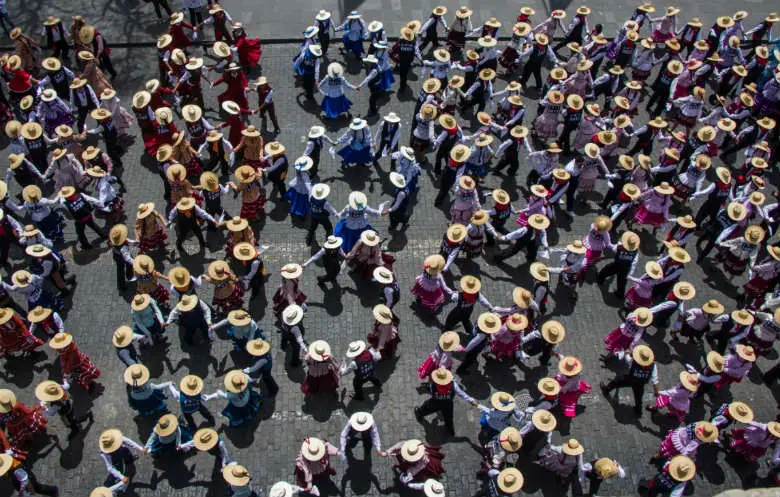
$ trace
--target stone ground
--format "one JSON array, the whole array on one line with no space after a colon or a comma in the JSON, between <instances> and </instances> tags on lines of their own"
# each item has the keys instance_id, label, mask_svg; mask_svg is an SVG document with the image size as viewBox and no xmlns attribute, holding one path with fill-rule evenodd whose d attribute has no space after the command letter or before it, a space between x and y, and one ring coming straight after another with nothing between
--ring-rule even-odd
<instances>
[{"instance_id":1,"label":"stone ground","mask_svg":"<svg viewBox=\"0 0 780 497\"><path fill-rule=\"evenodd\" d=\"M432 207L434 177L425 169L410 226L406 230L388 234L386 218L373 224L389 240L386 245L396 258L395 272L404 290L398 307L402 340L399 357L379 366L379 375L385 383L383 393L371 392L366 402L352 400L351 381L346 381L339 400L315 398L305 403L298 386L304 376L301 369L286 370L272 318L265 305L279 283L278 268L289 261L303 262L315 249L304 246L305 229L289 220L286 204L271 196L259 240L273 245L264 258L270 271L265 293L249 307L275 347L274 374L282 388L276 399L266 399L256 423L242 429L230 429L217 421L232 458L248 467L259 490L280 479L292 480L296 453L305 436L318 436L335 442L350 413L367 409L375 414L385 447L408 438L421 438L444 447L447 489L454 496L469 496L478 492L478 410L456 400L456 437L446 437L440 421L434 418L420 426L411 413L427 396L417 390L416 367L434 347L444 316L427 316L416 311L409 291L426 255L436 252L446 223L446 212ZM60 437L42 443L42 452L34 457L34 470L43 482L58 482L64 495L84 495L103 482L106 473L97 453L97 437L104 428L119 427L134 440L146 441L153 422L133 416L126 403L121 364L109 342L114 328L128 322L131 291L117 295L111 253L105 245L85 253L77 250L72 224L68 221L66 258L78 284L69 302L66 325L84 351L101 367L104 391L93 399L74 387L77 410L94 409L95 421L87 432L68 442L60 420L52 420L49 432ZM636 495L638 482L657 470L646 461L673 422L666 416L633 418L630 392L623 392L618 402L605 399L596 386L614 374L599 364L603 336L620 322L615 301L598 285L585 284L575 308L563 293L555 293L549 316L562 321L569 331L562 352L579 355L585 364L584 377L595 389L581 400L583 408L570 427L563 426L552 436L555 444L573 435L585 445L587 459L597 455L617 458L627 468L627 479L604 484L605 495ZM340 358L350 340L363 339L372 325L371 307L381 298L375 286L344 270L338 288L323 291L314 282L321 269L313 266L302 277L302 288L310 299L306 322L308 340L326 339ZM141 459L128 495L226 496L228 492L209 455L189 454L167 460ZM203 345L182 349L174 326L169 350L143 349L141 361L150 367L154 382L177 381L190 372L206 378L206 393L221 387L224 373L242 364L223 335L209 348ZM290 61L294 47L265 47L262 70L276 90L275 99L283 129L278 139L287 146L291 160L303 151L305 132L319 120L318 107L303 100L302 90L291 84ZM544 369L533 359L527 364L485 363L480 359L480 373L461 379L466 390L485 404L493 390L534 394L537 379L556 371L554 364ZM498 266L487 256L484 260L456 262L447 278L453 288L462 274L476 274L482 279L484 295L495 305L509 305L512 286L531 284L522 254ZM330 201L338 210L351 190L365 190L372 207L391 198L385 159L379 169L343 170L324 153L321 175L332 188ZM326 495L407 495L396 488L391 461L374 458L373 464L357 461L350 468L335 459L338 473ZM691 488L691 495L706 496L740 485L741 462L709 446L699 452L699 474ZM126 201L131 213L139 202L153 200L161 206L162 184L136 141L125 156ZM0 374L0 386L13 388L22 402L33 403L33 387L42 380L61 377L52 353L36 363L6 359ZM701 347L664 340L665 329L652 328L645 338L657 353L662 387L671 386L685 361L700 365ZM744 281L725 278L717 266L691 264L683 278L697 285L696 305L714 296L733 309L736 290ZM751 403L759 421L773 420L780 391L769 392L759 378L778 358L761 358L747 380L732 388L734 398ZM155 72L155 55L149 50L116 50L114 57L121 75L117 85L124 102ZM211 236L205 258L198 256L194 239L185 244L192 255L175 254L172 261L157 260L161 272L179 263L199 275L212 260L224 258L224 237ZM550 496L569 495L575 490L559 488L556 478L522 458L519 466L526 476L525 494ZM558 219L550 234L551 245L563 245L583 235L597 211L581 206L573 223ZM407 133L413 105L411 94L385 99L380 112L396 111L402 118ZM514 178L490 174L484 188L506 187L516 202L520 195ZM700 420L728 396L697 401L689 420ZM650 233L642 231L643 253L639 268L656 254L661 244ZM355 116L367 111L367 91L353 95ZM330 137L338 138L347 121L325 122ZM359 82L355 63L348 65L348 79ZM208 107L216 107L216 92L208 92ZM206 283L201 296L209 302L212 291ZM226 202L230 213L239 211L232 198ZM223 403L215 402L209 407L218 415ZM16 267L23 267L25 261L15 253ZM334 47L330 56L341 58ZM207 117L219 120L212 110Z\"/></svg>"}]
</instances>

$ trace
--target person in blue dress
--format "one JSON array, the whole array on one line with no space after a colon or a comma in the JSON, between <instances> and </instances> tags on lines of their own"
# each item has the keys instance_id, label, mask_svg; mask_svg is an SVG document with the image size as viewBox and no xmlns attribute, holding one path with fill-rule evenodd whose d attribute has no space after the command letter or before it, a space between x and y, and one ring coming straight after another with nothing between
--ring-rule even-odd
<instances>
[{"instance_id":1,"label":"person in blue dress","mask_svg":"<svg viewBox=\"0 0 780 497\"><path fill-rule=\"evenodd\" d=\"M206 402L216 397L215 394L207 395L203 393L204 381L196 375L191 374L184 377L180 382L178 390L171 382L169 389L174 399L178 399L180 411L180 418L182 423L192 431L196 430L198 426L194 419L194 413L200 413L209 425L214 425L215 419L206 406Z\"/></svg>"},{"instance_id":2,"label":"person in blue dress","mask_svg":"<svg viewBox=\"0 0 780 497\"><path fill-rule=\"evenodd\" d=\"M374 20L367 24L369 46L368 50L368 54L372 54L376 51L378 43L382 43L387 44L387 34L385 29L383 23L377 20Z\"/></svg>"},{"instance_id":3,"label":"person in blue dress","mask_svg":"<svg viewBox=\"0 0 780 497\"><path fill-rule=\"evenodd\" d=\"M343 77L343 67L338 62L334 62L328 65L327 74L318 84L318 91L324 95L320 108L328 118L335 118L340 116L341 114L348 113L353 103L345 96L345 87L353 91L357 88Z\"/></svg>"},{"instance_id":4,"label":"person in blue dress","mask_svg":"<svg viewBox=\"0 0 780 497\"><path fill-rule=\"evenodd\" d=\"M316 26L308 26L303 32L304 40L301 44L300 52L293 57L293 71L298 75L303 75L304 72L301 63L310 45L317 44L317 36L319 32L319 28Z\"/></svg>"},{"instance_id":5,"label":"person in blue dress","mask_svg":"<svg viewBox=\"0 0 780 497\"><path fill-rule=\"evenodd\" d=\"M252 356L253 364L242 371L248 375L257 372L265 387L267 395L271 396L275 396L279 389L278 385L271 374L273 363L271 349L271 344L263 338L257 338L246 343L246 351Z\"/></svg>"},{"instance_id":6,"label":"person in blue dress","mask_svg":"<svg viewBox=\"0 0 780 497\"><path fill-rule=\"evenodd\" d=\"M215 324L213 328L216 331L227 327L226 332L233 342L234 347L234 351L244 350L248 341L260 338L265 339L263 331L257 324L248 312L242 309L238 309L229 312L227 318Z\"/></svg>"},{"instance_id":7,"label":"person in blue dress","mask_svg":"<svg viewBox=\"0 0 780 497\"><path fill-rule=\"evenodd\" d=\"M296 159L294 166L295 175L290 181L287 192L283 198L289 202L290 213L294 216L303 218L310 212L311 208L309 198L312 186L310 177L308 172L313 166L313 158L304 155Z\"/></svg>"},{"instance_id":8,"label":"person in blue dress","mask_svg":"<svg viewBox=\"0 0 780 497\"><path fill-rule=\"evenodd\" d=\"M242 370L233 370L226 375L224 381L226 392L219 389L215 395L227 399L228 403L222 411L223 415L228 418L231 427L239 426L251 420L259 410L262 398L261 394L251 388L250 383L257 383L257 380L249 378Z\"/></svg>"},{"instance_id":9,"label":"person in blue dress","mask_svg":"<svg viewBox=\"0 0 780 497\"><path fill-rule=\"evenodd\" d=\"M395 152L390 155L391 159L396 162L396 172L402 175L405 181L406 188L409 193L414 192L417 188L418 180L421 170L419 163L416 159L413 148L406 146L402 146L399 151Z\"/></svg>"},{"instance_id":10,"label":"person in blue dress","mask_svg":"<svg viewBox=\"0 0 780 497\"><path fill-rule=\"evenodd\" d=\"M344 51L353 53L356 58L361 58L363 53L363 40L368 37L368 30L365 22L357 11L351 11L346 20L339 26L334 31L343 31L346 33L342 36L343 48Z\"/></svg>"},{"instance_id":11,"label":"person in blue dress","mask_svg":"<svg viewBox=\"0 0 780 497\"><path fill-rule=\"evenodd\" d=\"M126 368L124 374L124 378L127 388L129 406L143 416L153 416L168 412L165 391L170 387L171 383L167 382L160 384L154 384L150 382L150 373L147 367L140 364L135 364Z\"/></svg>"},{"instance_id":12,"label":"person in blue dress","mask_svg":"<svg viewBox=\"0 0 780 497\"><path fill-rule=\"evenodd\" d=\"M154 457L164 456L168 457L177 451L184 451L191 446L183 446L192 440L192 432L186 427L180 425L175 415L171 414L166 414L160 417L145 445L145 450Z\"/></svg>"},{"instance_id":13,"label":"person in blue dress","mask_svg":"<svg viewBox=\"0 0 780 497\"><path fill-rule=\"evenodd\" d=\"M379 41L374 43L373 47L375 48L374 56L377 58L381 81L381 90L390 90L395 80L393 73L393 69L390 63L390 59L388 49L388 45L386 41Z\"/></svg>"},{"instance_id":14,"label":"person in blue dress","mask_svg":"<svg viewBox=\"0 0 780 497\"><path fill-rule=\"evenodd\" d=\"M471 149L471 153L466 163L464 174L472 177L480 181L484 178L487 170L486 167L490 160L494 156L494 151L490 146L493 141L493 135L483 134L476 135L476 139Z\"/></svg>"},{"instance_id":15,"label":"person in blue dress","mask_svg":"<svg viewBox=\"0 0 780 497\"><path fill-rule=\"evenodd\" d=\"M373 138L365 120L358 118L354 118L350 124L348 130L336 141L336 145L347 144L337 151L342 160L342 167L352 164L357 165L369 166L373 161L372 152ZM330 149L331 153L336 147Z\"/></svg>"},{"instance_id":16,"label":"person in blue dress","mask_svg":"<svg viewBox=\"0 0 780 497\"><path fill-rule=\"evenodd\" d=\"M377 231L369 224L370 216L379 216L383 214L380 211L372 208L367 205L367 197L361 192L351 192L348 199L348 203L338 215L340 219L334 230L334 235L343 239L343 243L342 248L346 254L350 251L360 238L361 233L366 230L372 230Z\"/></svg>"}]
</instances>

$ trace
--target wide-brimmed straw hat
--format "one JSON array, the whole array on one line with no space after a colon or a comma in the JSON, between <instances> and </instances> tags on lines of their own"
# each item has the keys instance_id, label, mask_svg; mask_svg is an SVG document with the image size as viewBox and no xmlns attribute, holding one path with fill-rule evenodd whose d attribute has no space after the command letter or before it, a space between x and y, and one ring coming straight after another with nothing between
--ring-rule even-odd
<instances>
[{"instance_id":1,"label":"wide-brimmed straw hat","mask_svg":"<svg viewBox=\"0 0 780 497\"><path fill-rule=\"evenodd\" d=\"M690 480L695 476L696 470L696 465L692 459L683 455L677 455L672 458L669 463L668 470L669 475L675 480L681 482L685 482Z\"/></svg>"},{"instance_id":2,"label":"wide-brimmed straw hat","mask_svg":"<svg viewBox=\"0 0 780 497\"><path fill-rule=\"evenodd\" d=\"M548 433L554 430L557 425L557 421L554 415L549 411L545 409L537 409L532 415L532 422L535 428L541 432Z\"/></svg>"},{"instance_id":3,"label":"wide-brimmed straw hat","mask_svg":"<svg viewBox=\"0 0 780 497\"><path fill-rule=\"evenodd\" d=\"M559 372L565 376L574 376L582 371L583 367L582 361L578 357L572 356L567 356L560 360L558 366Z\"/></svg>"}]
</instances>

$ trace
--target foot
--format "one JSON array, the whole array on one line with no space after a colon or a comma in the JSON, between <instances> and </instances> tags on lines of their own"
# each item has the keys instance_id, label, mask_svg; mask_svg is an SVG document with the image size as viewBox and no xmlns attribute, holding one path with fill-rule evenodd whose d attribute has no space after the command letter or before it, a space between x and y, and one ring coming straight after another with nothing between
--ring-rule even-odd
<instances>
[{"instance_id":1,"label":"foot","mask_svg":"<svg viewBox=\"0 0 780 497\"><path fill-rule=\"evenodd\" d=\"M609 397L610 396L610 392L606 385L604 383L600 383L600 388L602 392L605 397Z\"/></svg>"}]
</instances>

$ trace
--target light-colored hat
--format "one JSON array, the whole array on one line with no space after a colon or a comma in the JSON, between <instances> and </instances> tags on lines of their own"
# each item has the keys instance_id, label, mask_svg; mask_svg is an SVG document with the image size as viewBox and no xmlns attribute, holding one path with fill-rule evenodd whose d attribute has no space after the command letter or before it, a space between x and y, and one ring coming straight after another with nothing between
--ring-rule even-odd
<instances>
[{"instance_id":1,"label":"light-colored hat","mask_svg":"<svg viewBox=\"0 0 780 497\"><path fill-rule=\"evenodd\" d=\"M410 439L403 443L401 450L401 457L408 462L416 462L420 460L424 457L426 450L424 443L416 439Z\"/></svg>"},{"instance_id":2,"label":"light-colored hat","mask_svg":"<svg viewBox=\"0 0 780 497\"><path fill-rule=\"evenodd\" d=\"M233 370L228 372L224 379L224 385L228 392L235 393L240 393L248 388L249 380L248 376L241 370Z\"/></svg>"},{"instance_id":3,"label":"light-colored hat","mask_svg":"<svg viewBox=\"0 0 780 497\"><path fill-rule=\"evenodd\" d=\"M25 139L30 140L35 140L39 138L42 134L43 130L42 126L37 122L27 122L22 125L21 130L21 134Z\"/></svg>"},{"instance_id":4,"label":"light-colored hat","mask_svg":"<svg viewBox=\"0 0 780 497\"><path fill-rule=\"evenodd\" d=\"M289 326L293 326L299 323L302 319L304 314L303 309L299 305L295 304L291 304L284 309L282 313L282 320L285 324Z\"/></svg>"},{"instance_id":5,"label":"light-colored hat","mask_svg":"<svg viewBox=\"0 0 780 497\"><path fill-rule=\"evenodd\" d=\"M134 311L139 312L145 309L150 305L151 301L151 295L144 293L135 295L131 301L131 309Z\"/></svg>"},{"instance_id":6,"label":"light-colored hat","mask_svg":"<svg viewBox=\"0 0 780 497\"><path fill-rule=\"evenodd\" d=\"M191 374L182 378L180 382L179 387L180 391L186 395L191 396L197 396L202 392L203 388L203 381L200 377L196 375Z\"/></svg>"},{"instance_id":7,"label":"light-colored hat","mask_svg":"<svg viewBox=\"0 0 780 497\"><path fill-rule=\"evenodd\" d=\"M189 71L195 71L202 68L204 63L202 58L196 57L191 57L185 65L185 69Z\"/></svg>"},{"instance_id":8,"label":"light-colored hat","mask_svg":"<svg viewBox=\"0 0 780 497\"><path fill-rule=\"evenodd\" d=\"M584 245L581 240L574 240L573 242L566 245L566 249L572 253L581 255L586 253L587 249Z\"/></svg>"},{"instance_id":9,"label":"light-colored hat","mask_svg":"<svg viewBox=\"0 0 780 497\"><path fill-rule=\"evenodd\" d=\"M393 320L393 314L390 308L383 304L378 304L372 309L372 313L375 319L382 324L390 324Z\"/></svg>"},{"instance_id":10,"label":"light-colored hat","mask_svg":"<svg viewBox=\"0 0 780 497\"><path fill-rule=\"evenodd\" d=\"M440 367L432 372L431 377L434 383L440 385L446 385L451 384L453 376L451 372L447 369L443 367Z\"/></svg>"},{"instance_id":11,"label":"light-colored hat","mask_svg":"<svg viewBox=\"0 0 780 497\"><path fill-rule=\"evenodd\" d=\"M438 254L434 254L427 257L424 261L424 269L428 274L435 275L441 273L444 267L446 261L442 256Z\"/></svg>"},{"instance_id":12,"label":"light-colored hat","mask_svg":"<svg viewBox=\"0 0 780 497\"><path fill-rule=\"evenodd\" d=\"M708 314L715 315L722 314L725 310L724 306L714 299L712 299L704 303L701 308L704 312Z\"/></svg>"},{"instance_id":13,"label":"light-colored hat","mask_svg":"<svg viewBox=\"0 0 780 497\"><path fill-rule=\"evenodd\" d=\"M751 422L754 418L754 414L752 410L746 403L739 401L734 401L728 405L727 409L728 411L728 415L738 422L747 423Z\"/></svg>"},{"instance_id":14,"label":"light-colored hat","mask_svg":"<svg viewBox=\"0 0 780 497\"><path fill-rule=\"evenodd\" d=\"M288 263L283 266L281 270L281 274L284 279L295 279L299 277L302 273L302 265L295 263Z\"/></svg>"},{"instance_id":15,"label":"light-colored hat","mask_svg":"<svg viewBox=\"0 0 780 497\"><path fill-rule=\"evenodd\" d=\"M544 264L539 262L535 262L530 265L529 271L532 277L538 281L542 281L544 282L549 281L550 277L549 268Z\"/></svg>"},{"instance_id":16,"label":"light-colored hat","mask_svg":"<svg viewBox=\"0 0 780 497\"><path fill-rule=\"evenodd\" d=\"M222 473L223 477L228 484L232 486L243 487L247 486L249 484L250 478L248 470L243 466L236 464L230 464L222 468Z\"/></svg>"},{"instance_id":17,"label":"light-colored hat","mask_svg":"<svg viewBox=\"0 0 780 497\"><path fill-rule=\"evenodd\" d=\"M692 459L683 455L677 455L672 458L669 463L668 470L669 475L676 481L685 482L690 480L695 476L696 470L696 465Z\"/></svg>"},{"instance_id":18,"label":"light-colored hat","mask_svg":"<svg viewBox=\"0 0 780 497\"><path fill-rule=\"evenodd\" d=\"M241 184L246 184L250 183L255 180L257 176L256 171L252 166L247 165L243 165L235 169L234 174Z\"/></svg>"},{"instance_id":19,"label":"light-colored hat","mask_svg":"<svg viewBox=\"0 0 780 497\"><path fill-rule=\"evenodd\" d=\"M392 283L394 279L393 274L390 270L383 266L379 266L374 269L373 274L373 278L380 283L384 284L388 284ZM323 246L327 248L336 248L334 247L328 247L328 242L331 237L328 238ZM333 237L334 239L338 239L339 241L338 245L341 245L342 239L338 237Z\"/></svg>"},{"instance_id":20,"label":"light-colored hat","mask_svg":"<svg viewBox=\"0 0 780 497\"><path fill-rule=\"evenodd\" d=\"M365 342L361 340L357 340L349 343L346 353L347 358L353 359L361 355L365 351L367 347Z\"/></svg>"},{"instance_id":21,"label":"light-colored hat","mask_svg":"<svg viewBox=\"0 0 780 497\"><path fill-rule=\"evenodd\" d=\"M313 185L311 194L314 199L321 200L327 197L330 191L330 187L328 185L321 183Z\"/></svg>"},{"instance_id":22,"label":"light-colored hat","mask_svg":"<svg viewBox=\"0 0 780 497\"><path fill-rule=\"evenodd\" d=\"M720 373L723 371L725 364L724 358L721 354L716 351L710 351L706 357L706 361L707 367L715 373Z\"/></svg>"},{"instance_id":23,"label":"light-colored hat","mask_svg":"<svg viewBox=\"0 0 780 497\"><path fill-rule=\"evenodd\" d=\"M227 100L222 102L222 109L227 113L233 115L238 115L241 109L239 105L233 101Z\"/></svg>"},{"instance_id":24,"label":"light-colored hat","mask_svg":"<svg viewBox=\"0 0 780 497\"><path fill-rule=\"evenodd\" d=\"M746 217L747 213L746 209L740 203L734 202L730 202L727 206L727 216L734 221L738 222L742 220Z\"/></svg>"},{"instance_id":25,"label":"light-colored hat","mask_svg":"<svg viewBox=\"0 0 780 497\"><path fill-rule=\"evenodd\" d=\"M439 342L439 346L443 351L447 352L451 352L457 350L460 346L460 339L459 335L455 332L451 331L446 331L440 335Z\"/></svg>"},{"instance_id":26,"label":"light-colored hat","mask_svg":"<svg viewBox=\"0 0 780 497\"><path fill-rule=\"evenodd\" d=\"M394 171L391 171L389 177L391 183L395 186L402 189L406 187L406 182L404 176Z\"/></svg>"},{"instance_id":27,"label":"light-colored hat","mask_svg":"<svg viewBox=\"0 0 780 497\"><path fill-rule=\"evenodd\" d=\"M229 265L225 261L221 260L215 260L208 265L207 272L208 276L214 280L221 281L229 278L231 273Z\"/></svg>"},{"instance_id":28,"label":"light-colored hat","mask_svg":"<svg viewBox=\"0 0 780 497\"><path fill-rule=\"evenodd\" d=\"M434 105L426 103L427 104L423 104L420 110L420 116L426 121L431 121L435 119L438 113L437 109Z\"/></svg>"},{"instance_id":29,"label":"light-colored hat","mask_svg":"<svg viewBox=\"0 0 780 497\"><path fill-rule=\"evenodd\" d=\"M26 247L25 252L28 256L39 258L44 257L52 253L51 249L44 245L40 244L34 244Z\"/></svg>"},{"instance_id":30,"label":"light-colored hat","mask_svg":"<svg viewBox=\"0 0 780 497\"><path fill-rule=\"evenodd\" d=\"M528 225L537 230L543 230L547 229L550 225L550 221L548 217L542 214L532 214L528 219Z\"/></svg>"},{"instance_id":31,"label":"light-colored hat","mask_svg":"<svg viewBox=\"0 0 780 497\"><path fill-rule=\"evenodd\" d=\"M672 291L676 298L682 301L686 301L690 300L694 298L696 294L695 288L690 282L680 281L674 284Z\"/></svg>"},{"instance_id":32,"label":"light-colored hat","mask_svg":"<svg viewBox=\"0 0 780 497\"><path fill-rule=\"evenodd\" d=\"M532 294L526 289L522 287L518 286L513 289L512 294L513 304L522 309L527 309L530 305L532 298Z\"/></svg>"},{"instance_id":33,"label":"light-colored hat","mask_svg":"<svg viewBox=\"0 0 780 497\"><path fill-rule=\"evenodd\" d=\"M73 336L68 333L57 333L50 340L48 344L52 349L57 350L61 350L66 348L73 343Z\"/></svg>"},{"instance_id":34,"label":"light-colored hat","mask_svg":"<svg viewBox=\"0 0 780 497\"><path fill-rule=\"evenodd\" d=\"M767 428L770 434L771 434L776 438L780 438L780 423L776 421L769 421L771 422L767 423Z\"/></svg>"},{"instance_id":35,"label":"light-colored hat","mask_svg":"<svg viewBox=\"0 0 780 497\"><path fill-rule=\"evenodd\" d=\"M179 311L186 312L192 311L199 303L199 299L197 295L184 295L177 304L176 307Z\"/></svg>"},{"instance_id":36,"label":"light-colored hat","mask_svg":"<svg viewBox=\"0 0 780 497\"><path fill-rule=\"evenodd\" d=\"M470 154L470 148L463 144L456 144L452 149L450 153L450 158L454 161L460 163L465 162Z\"/></svg>"},{"instance_id":37,"label":"light-colored hat","mask_svg":"<svg viewBox=\"0 0 780 497\"><path fill-rule=\"evenodd\" d=\"M581 454L584 452L584 448L577 440L572 438L565 443L562 448L564 454L572 456L576 456Z\"/></svg>"},{"instance_id":38,"label":"light-colored hat","mask_svg":"<svg viewBox=\"0 0 780 497\"><path fill-rule=\"evenodd\" d=\"M326 341L322 340L316 340L309 346L308 351L309 356L316 361L319 362L325 361L327 358L331 356L331 350L330 346Z\"/></svg>"},{"instance_id":39,"label":"light-colored hat","mask_svg":"<svg viewBox=\"0 0 780 497\"><path fill-rule=\"evenodd\" d=\"M265 153L273 156L277 156L283 154L286 150L285 146L281 144L281 143L277 141L273 141L266 144L264 148Z\"/></svg>"},{"instance_id":40,"label":"light-colored hat","mask_svg":"<svg viewBox=\"0 0 780 497\"><path fill-rule=\"evenodd\" d=\"M742 359L749 362L755 362L756 358L755 350L752 346L741 344L737 344L736 349L737 355Z\"/></svg>"},{"instance_id":41,"label":"light-colored hat","mask_svg":"<svg viewBox=\"0 0 780 497\"><path fill-rule=\"evenodd\" d=\"M632 358L635 362L641 366L646 367L650 366L654 361L654 354L651 348L647 345L641 344L633 348L632 353Z\"/></svg>"},{"instance_id":42,"label":"light-colored hat","mask_svg":"<svg viewBox=\"0 0 780 497\"><path fill-rule=\"evenodd\" d=\"M582 371L583 365L579 358L572 356L567 356L560 360L559 365L559 372L566 376L574 376Z\"/></svg>"},{"instance_id":43,"label":"light-colored hat","mask_svg":"<svg viewBox=\"0 0 780 497\"><path fill-rule=\"evenodd\" d=\"M112 336L112 343L115 347L119 348L123 348L127 346L132 342L133 336L133 330L129 326L123 325L117 328L114 332Z\"/></svg>"},{"instance_id":44,"label":"light-colored hat","mask_svg":"<svg viewBox=\"0 0 780 497\"><path fill-rule=\"evenodd\" d=\"M27 318L30 323L40 323L49 317L52 313L52 309L43 307L39 305L34 308L27 313Z\"/></svg>"},{"instance_id":45,"label":"light-colored hat","mask_svg":"<svg viewBox=\"0 0 780 497\"><path fill-rule=\"evenodd\" d=\"M542 324L541 333L543 338L547 343L556 344L560 343L564 340L566 333L564 326L559 321L553 320L549 320Z\"/></svg>"},{"instance_id":46,"label":"light-colored hat","mask_svg":"<svg viewBox=\"0 0 780 497\"><path fill-rule=\"evenodd\" d=\"M52 402L60 400L65 397L65 392L61 385L53 381L48 380L42 382L35 387L35 395L38 400L44 402Z\"/></svg>"},{"instance_id":47,"label":"light-colored hat","mask_svg":"<svg viewBox=\"0 0 780 497\"><path fill-rule=\"evenodd\" d=\"M349 206L353 209L359 210L365 208L368 204L367 198L365 194L361 192L354 191L349 194L348 201Z\"/></svg>"},{"instance_id":48,"label":"light-colored hat","mask_svg":"<svg viewBox=\"0 0 780 497\"><path fill-rule=\"evenodd\" d=\"M764 239L765 233L764 229L757 225L751 225L746 228L744 235L745 240L754 245L758 245Z\"/></svg>"},{"instance_id":49,"label":"light-colored hat","mask_svg":"<svg viewBox=\"0 0 780 497\"><path fill-rule=\"evenodd\" d=\"M501 391L491 394L490 402L493 408L501 412L510 412L514 410L516 405L514 397L506 392Z\"/></svg>"},{"instance_id":50,"label":"light-colored hat","mask_svg":"<svg viewBox=\"0 0 780 497\"><path fill-rule=\"evenodd\" d=\"M117 429L109 429L102 432L99 438L99 447L101 452L105 454L110 454L121 448L123 441L123 435L121 431Z\"/></svg>"},{"instance_id":51,"label":"light-colored hat","mask_svg":"<svg viewBox=\"0 0 780 497\"><path fill-rule=\"evenodd\" d=\"M653 315L651 311L646 307L639 307L632 312L630 316L634 318L637 325L641 327L646 327L650 325L653 321Z\"/></svg>"},{"instance_id":52,"label":"light-colored hat","mask_svg":"<svg viewBox=\"0 0 780 497\"><path fill-rule=\"evenodd\" d=\"M202 428L197 430L193 436L193 444L197 450L204 452L210 450L216 446L219 441L219 436L213 428Z\"/></svg>"},{"instance_id":53,"label":"light-colored hat","mask_svg":"<svg viewBox=\"0 0 780 497\"><path fill-rule=\"evenodd\" d=\"M554 430L557 425L557 421L554 415L549 411L545 409L537 409L532 415L532 422L535 428L541 432L548 433Z\"/></svg>"},{"instance_id":54,"label":"light-colored hat","mask_svg":"<svg viewBox=\"0 0 780 497\"><path fill-rule=\"evenodd\" d=\"M559 383L554 378L550 377L545 377L540 379L537 383L537 388L540 393L546 396L552 397L558 395L560 391L561 387Z\"/></svg>"},{"instance_id":55,"label":"light-colored hat","mask_svg":"<svg viewBox=\"0 0 780 497\"><path fill-rule=\"evenodd\" d=\"M490 312L485 312L480 314L477 320L477 323L479 330L486 334L490 335L497 333L501 329L502 325L500 316L494 313Z\"/></svg>"},{"instance_id":56,"label":"light-colored hat","mask_svg":"<svg viewBox=\"0 0 780 497\"><path fill-rule=\"evenodd\" d=\"M351 415L349 420L351 427L355 430L359 432L363 432L369 430L374 424L374 418L369 412L356 412Z\"/></svg>"},{"instance_id":57,"label":"light-colored hat","mask_svg":"<svg viewBox=\"0 0 780 497\"><path fill-rule=\"evenodd\" d=\"M679 376L680 383L689 391L696 392L698 388L699 384L698 376L694 373L690 373L686 371L682 371Z\"/></svg>"},{"instance_id":58,"label":"light-colored hat","mask_svg":"<svg viewBox=\"0 0 780 497\"><path fill-rule=\"evenodd\" d=\"M271 347L270 343L262 339L258 338L258 339L249 340L247 343L245 348L250 355L258 357L266 354L270 351Z\"/></svg>"},{"instance_id":59,"label":"light-colored hat","mask_svg":"<svg viewBox=\"0 0 780 497\"><path fill-rule=\"evenodd\" d=\"M131 386L139 387L147 383L150 378L150 373L147 367L141 364L135 364L127 367L125 370L123 376L125 383Z\"/></svg>"},{"instance_id":60,"label":"light-colored hat","mask_svg":"<svg viewBox=\"0 0 780 497\"><path fill-rule=\"evenodd\" d=\"M502 491L508 494L513 494L521 489L524 483L524 479L522 473L517 469L513 467L503 469L498 475L496 481L499 488Z\"/></svg>"},{"instance_id":61,"label":"light-colored hat","mask_svg":"<svg viewBox=\"0 0 780 497\"><path fill-rule=\"evenodd\" d=\"M30 285L32 276L31 273L25 270L18 270L14 272L11 278L15 286L22 288L25 288Z\"/></svg>"}]
</instances>

